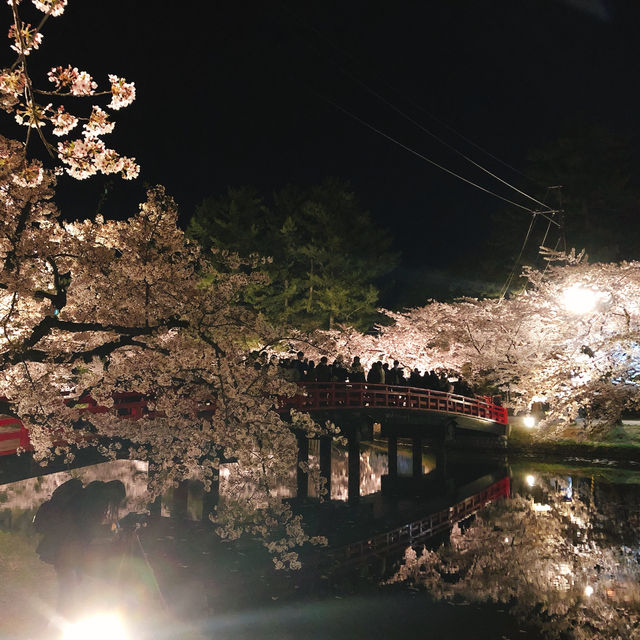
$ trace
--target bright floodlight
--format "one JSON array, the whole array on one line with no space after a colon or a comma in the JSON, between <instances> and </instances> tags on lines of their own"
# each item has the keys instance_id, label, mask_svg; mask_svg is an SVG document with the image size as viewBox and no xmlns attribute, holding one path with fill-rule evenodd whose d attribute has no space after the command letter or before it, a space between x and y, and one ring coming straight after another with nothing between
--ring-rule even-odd
<instances>
[{"instance_id":1,"label":"bright floodlight","mask_svg":"<svg viewBox=\"0 0 640 640\"><path fill-rule=\"evenodd\" d=\"M67 626L64 631L63 640L127 640L129 637L119 617L112 614L103 614L87 618Z\"/></svg>"},{"instance_id":2,"label":"bright floodlight","mask_svg":"<svg viewBox=\"0 0 640 640\"><path fill-rule=\"evenodd\" d=\"M601 296L598 292L578 285L574 285L563 292L562 297L562 301L564 306L567 311L577 314L584 314L593 310Z\"/></svg>"},{"instance_id":3,"label":"bright floodlight","mask_svg":"<svg viewBox=\"0 0 640 640\"><path fill-rule=\"evenodd\" d=\"M523 423L525 427L529 428L533 428L535 426L536 422L535 417L531 415L526 415L523 419Z\"/></svg>"},{"instance_id":4,"label":"bright floodlight","mask_svg":"<svg viewBox=\"0 0 640 640\"><path fill-rule=\"evenodd\" d=\"M528 485L528 486L533 487L535 484L535 477L532 475L527 475L526 477L526 481Z\"/></svg>"},{"instance_id":5,"label":"bright floodlight","mask_svg":"<svg viewBox=\"0 0 640 640\"><path fill-rule=\"evenodd\" d=\"M584 590L584 592L587 597L591 596L594 592L594 588L590 585L587 585Z\"/></svg>"}]
</instances>

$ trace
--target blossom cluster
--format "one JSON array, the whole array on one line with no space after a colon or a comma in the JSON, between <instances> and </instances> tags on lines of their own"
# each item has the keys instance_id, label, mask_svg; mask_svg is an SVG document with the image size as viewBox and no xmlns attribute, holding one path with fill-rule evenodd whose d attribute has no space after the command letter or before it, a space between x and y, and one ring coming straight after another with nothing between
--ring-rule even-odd
<instances>
[{"instance_id":1,"label":"blossom cluster","mask_svg":"<svg viewBox=\"0 0 640 640\"><path fill-rule=\"evenodd\" d=\"M64 11L67 5L67 0L32 0L35 7L44 13L56 17L60 16Z\"/></svg>"},{"instance_id":2,"label":"blossom cluster","mask_svg":"<svg viewBox=\"0 0 640 640\"><path fill-rule=\"evenodd\" d=\"M1 108L7 111L11 111L15 105L19 102L19 96L23 93L25 86L25 76L21 69L17 69L13 71L5 69L0 72L0 104Z\"/></svg>"},{"instance_id":3,"label":"blossom cluster","mask_svg":"<svg viewBox=\"0 0 640 640\"><path fill-rule=\"evenodd\" d=\"M127 83L126 80L115 75L108 75L111 86L112 99L108 106L116 111L131 104L135 100L136 94L134 83Z\"/></svg>"},{"instance_id":4,"label":"blossom cluster","mask_svg":"<svg viewBox=\"0 0 640 640\"><path fill-rule=\"evenodd\" d=\"M57 92L64 90L75 96L85 96L94 94L95 90L98 85L86 71L79 71L77 67L71 67L70 65L65 68L60 66L52 68L48 73L49 82L54 83Z\"/></svg>"},{"instance_id":5,"label":"blossom cluster","mask_svg":"<svg viewBox=\"0 0 640 640\"><path fill-rule=\"evenodd\" d=\"M29 55L31 50L39 48L43 38L42 34L35 28L28 24L22 23L18 29L15 25L10 26L8 37L15 42L11 45L11 49L20 55Z\"/></svg>"},{"instance_id":6,"label":"blossom cluster","mask_svg":"<svg viewBox=\"0 0 640 640\"><path fill-rule=\"evenodd\" d=\"M61 136L65 135L75 127L78 125L78 118L65 111L64 106L60 105L49 117L50 122L54 125L53 133L57 136Z\"/></svg>"},{"instance_id":7,"label":"blossom cluster","mask_svg":"<svg viewBox=\"0 0 640 640\"><path fill-rule=\"evenodd\" d=\"M68 0L32 0L35 7L44 13L53 17L58 17L63 13L68 3ZM10 6L16 6L20 4L22 0L7 0L7 4Z\"/></svg>"},{"instance_id":8,"label":"blossom cluster","mask_svg":"<svg viewBox=\"0 0 640 640\"><path fill-rule=\"evenodd\" d=\"M139 173L139 165L135 164L135 159L121 156L114 150L106 148L102 140L93 135L86 135L85 138L59 142L57 149L59 158L67 167L67 173L76 179L84 179L94 175L99 172L106 174L121 173L124 179L135 179Z\"/></svg>"}]
</instances>

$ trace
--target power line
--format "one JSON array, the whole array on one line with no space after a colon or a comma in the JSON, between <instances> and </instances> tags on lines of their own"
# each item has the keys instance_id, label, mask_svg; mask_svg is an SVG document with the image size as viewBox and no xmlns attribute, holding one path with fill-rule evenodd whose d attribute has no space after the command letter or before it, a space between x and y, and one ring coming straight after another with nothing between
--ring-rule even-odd
<instances>
[{"instance_id":1,"label":"power line","mask_svg":"<svg viewBox=\"0 0 640 640\"><path fill-rule=\"evenodd\" d=\"M511 272L507 278L506 282L501 290L500 301L503 300L507 293L527 244L535 221L535 214L534 214L531 221L518 257L517 257ZM549 220L541 243L539 247L544 247L551 227L551 220ZM543 200L546 200L551 190L559 187L548 187ZM549 263L547 260L543 274L544 275L549 267ZM560 235L553 250L556 250L561 239ZM562 234L562 227L558 225L560 231ZM526 290L527 284L526 282L523 290Z\"/></svg>"},{"instance_id":2,"label":"power line","mask_svg":"<svg viewBox=\"0 0 640 640\"><path fill-rule=\"evenodd\" d=\"M401 109L339 63L332 61L341 73L355 82L368 92L422 131L482 171L511 189L535 203L549 210L546 205L510 183L480 164L419 122L410 116ZM353 59L349 52L343 50L313 26L307 25L309 29L328 42L332 47L337 49ZM320 58L324 56L317 48L305 40L306 45L317 53ZM464 139L464 137L443 122L442 124ZM500 160L485 150L479 147L484 152L500 162ZM434 119L438 120L434 115L430 114ZM508 165L512 170L516 170ZM300 24L302 22L295 20Z\"/></svg>"},{"instance_id":3,"label":"power line","mask_svg":"<svg viewBox=\"0 0 640 640\"><path fill-rule=\"evenodd\" d=\"M324 100L342 112L379 135L399 146L414 155L445 172L470 185L507 203L524 210L532 214L537 214L541 215L554 224L558 224L546 214L553 214L556 212L547 208L547 211L537 211L502 196L466 178L431 159L374 126L329 98L310 89L308 89L318 97Z\"/></svg>"},{"instance_id":4,"label":"power line","mask_svg":"<svg viewBox=\"0 0 640 640\"><path fill-rule=\"evenodd\" d=\"M367 91L421 130L458 155L485 173L537 204L548 209L546 205L508 182L480 164L427 128L399 108L358 78L342 67L339 67L340 70Z\"/></svg>"},{"instance_id":5,"label":"power line","mask_svg":"<svg viewBox=\"0 0 640 640\"><path fill-rule=\"evenodd\" d=\"M412 105L430 117L455 135L502 165L534 184L542 186L538 181L534 180L516 168L501 159L451 126L392 84L383 78L379 78L383 84ZM289 10L289 13L299 25L307 28L323 40L332 48L343 54L352 61L363 64L362 59L337 44L313 25L303 22ZM462 153L430 132L426 131L423 126L416 122L382 97L338 63L333 61L343 74L348 76L396 110L415 124L450 148L464 157ZM305 39L305 44L316 51L319 55L323 55ZM286 8L286 3L282 3ZM503 181L495 176L499 180Z\"/></svg>"}]
</instances>

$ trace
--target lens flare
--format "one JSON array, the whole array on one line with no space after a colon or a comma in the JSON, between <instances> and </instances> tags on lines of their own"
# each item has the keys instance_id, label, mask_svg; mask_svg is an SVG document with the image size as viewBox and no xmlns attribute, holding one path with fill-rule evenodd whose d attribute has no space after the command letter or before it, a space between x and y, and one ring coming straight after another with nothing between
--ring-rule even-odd
<instances>
[{"instance_id":1,"label":"lens flare","mask_svg":"<svg viewBox=\"0 0 640 640\"><path fill-rule=\"evenodd\" d=\"M100 614L80 620L81 621L67 625L61 640L128 640L129 637L119 616L112 614Z\"/></svg>"},{"instance_id":2,"label":"lens flare","mask_svg":"<svg viewBox=\"0 0 640 640\"><path fill-rule=\"evenodd\" d=\"M566 310L572 313L579 314L584 314L593 311L602 296L599 292L578 285L574 285L563 292L562 297L562 303Z\"/></svg>"}]
</instances>

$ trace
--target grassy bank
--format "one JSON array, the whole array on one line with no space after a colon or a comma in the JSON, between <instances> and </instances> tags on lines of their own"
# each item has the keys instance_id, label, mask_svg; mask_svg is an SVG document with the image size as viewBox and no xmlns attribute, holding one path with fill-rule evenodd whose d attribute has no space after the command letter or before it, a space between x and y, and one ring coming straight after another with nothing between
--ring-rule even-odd
<instances>
[{"instance_id":1,"label":"grassy bank","mask_svg":"<svg viewBox=\"0 0 640 640\"><path fill-rule=\"evenodd\" d=\"M571 457L592 460L611 460L623 463L640 464L640 421L631 421L616 426L599 440L591 439L585 435L581 426L570 426L561 433L558 439L551 441L542 441L536 438L535 432L520 425L513 425L508 442L507 451L514 453L524 453L534 456L551 456L565 458Z\"/></svg>"}]
</instances>

